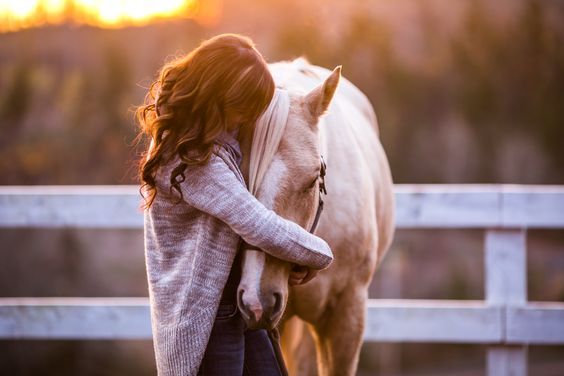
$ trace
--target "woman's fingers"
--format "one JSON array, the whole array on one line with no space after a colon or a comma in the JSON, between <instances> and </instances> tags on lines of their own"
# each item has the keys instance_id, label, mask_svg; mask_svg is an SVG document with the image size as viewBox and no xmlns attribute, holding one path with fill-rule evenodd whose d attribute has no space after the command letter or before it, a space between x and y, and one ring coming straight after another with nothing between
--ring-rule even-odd
<instances>
[{"instance_id":1,"label":"woman's fingers","mask_svg":"<svg viewBox=\"0 0 564 376\"><path fill-rule=\"evenodd\" d=\"M290 273L289 280L289 284L292 285L296 285L301 284L303 279L307 276L308 272L307 268L303 266L299 265L294 265Z\"/></svg>"},{"instance_id":2,"label":"woman's fingers","mask_svg":"<svg viewBox=\"0 0 564 376\"><path fill-rule=\"evenodd\" d=\"M302 280L300 284L304 284L308 282L312 279L318 274L319 270L312 269L308 268L308 273L304 279Z\"/></svg>"},{"instance_id":3,"label":"woman's fingers","mask_svg":"<svg viewBox=\"0 0 564 376\"><path fill-rule=\"evenodd\" d=\"M298 285L301 284L303 279L294 279L290 278L289 281L289 285L292 286Z\"/></svg>"},{"instance_id":4,"label":"woman's fingers","mask_svg":"<svg viewBox=\"0 0 564 376\"><path fill-rule=\"evenodd\" d=\"M289 284L293 286L294 285L298 285L306 283L315 277L319 271L314 269L299 265L294 265L290 273L289 280Z\"/></svg>"}]
</instances>

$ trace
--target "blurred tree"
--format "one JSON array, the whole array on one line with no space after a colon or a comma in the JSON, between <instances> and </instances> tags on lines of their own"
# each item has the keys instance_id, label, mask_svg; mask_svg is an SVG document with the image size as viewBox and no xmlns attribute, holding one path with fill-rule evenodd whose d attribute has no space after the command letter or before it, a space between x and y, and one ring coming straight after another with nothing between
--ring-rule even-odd
<instances>
[{"instance_id":1,"label":"blurred tree","mask_svg":"<svg viewBox=\"0 0 564 376\"><path fill-rule=\"evenodd\" d=\"M7 141L16 135L19 124L26 115L31 104L33 88L31 87L30 76L30 68L27 63L15 65L14 69L13 78L5 90L4 99L0 107L0 115L2 119L0 123L0 129L3 134L2 140Z\"/></svg>"},{"instance_id":2,"label":"blurred tree","mask_svg":"<svg viewBox=\"0 0 564 376\"><path fill-rule=\"evenodd\" d=\"M320 1L310 4L272 0L265 6L258 7L259 16L234 12L225 24L233 26L241 22L249 30L270 20L271 28L260 28L260 37L271 62L305 55L312 63L330 68L343 64L343 74L367 94L377 112L384 146L388 154L395 180L399 183L483 183L487 182L540 183L564 183L564 126L564 48L561 7L539 0L521 0L518 6L507 7L478 0L452 6L447 12L427 0L420 0L408 7L367 1L348 6ZM12 48L3 43L2 56L16 56L10 63L0 62L3 73L11 66L13 74L1 80L0 111L2 136L0 154L1 183L126 183L135 181L134 177L125 175L134 155L130 143L136 131L129 108L140 102L145 90L134 84L142 77L151 77L166 55L177 54L179 46L185 52L205 35L219 32L218 28L193 27L191 23L164 23L141 28L107 31L84 28L71 32L63 27L50 29L50 34L39 30L13 36ZM276 22L269 12L288 16ZM25 54L21 52L19 41L25 41ZM378 12L385 8L393 9L388 13ZM403 33L413 37L397 37Z\"/></svg>"},{"instance_id":3,"label":"blurred tree","mask_svg":"<svg viewBox=\"0 0 564 376\"><path fill-rule=\"evenodd\" d=\"M564 49L561 37L548 20L538 0L526 0L521 10L507 26L494 20L494 16L487 12L482 1L469 2L465 18L464 28L451 40L453 59L450 75L455 78L454 84L458 89L455 105L472 126L479 131L480 154L482 179L486 181L499 182L499 172L495 167L501 151L500 145L517 132L525 134L530 143L543 143L555 166L564 164L564 95L564 70ZM551 176L544 176L544 182L563 181L562 170L554 169ZM514 182L524 181L524 174L510 178Z\"/></svg>"}]
</instances>

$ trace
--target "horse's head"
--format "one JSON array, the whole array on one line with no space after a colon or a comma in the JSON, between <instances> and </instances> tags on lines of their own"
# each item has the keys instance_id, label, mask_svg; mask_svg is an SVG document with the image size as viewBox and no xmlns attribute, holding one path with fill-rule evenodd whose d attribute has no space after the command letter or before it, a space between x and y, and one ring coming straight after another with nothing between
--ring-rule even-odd
<instances>
[{"instance_id":1,"label":"horse's head","mask_svg":"<svg viewBox=\"0 0 564 376\"><path fill-rule=\"evenodd\" d=\"M290 103L288 117L281 140L257 192L257 198L268 208L272 209L279 215L296 223L309 230L314 220L318 204L321 157L318 123L320 116L327 111L339 82L341 68L337 67L324 82L305 94L290 90L289 95ZM260 251L244 250L241 281L238 288L238 306L249 328L271 328L277 325L286 307L288 299L288 280L293 265ZM242 138L242 149L249 149L249 139ZM245 174L249 167L249 162L246 158L242 167Z\"/></svg>"}]
</instances>

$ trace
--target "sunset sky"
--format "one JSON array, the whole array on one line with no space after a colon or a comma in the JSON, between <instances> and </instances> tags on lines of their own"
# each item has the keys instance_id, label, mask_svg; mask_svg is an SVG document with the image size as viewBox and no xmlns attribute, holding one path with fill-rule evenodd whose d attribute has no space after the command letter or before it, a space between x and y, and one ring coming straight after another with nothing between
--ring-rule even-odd
<instances>
[{"instance_id":1,"label":"sunset sky","mask_svg":"<svg viewBox=\"0 0 564 376\"><path fill-rule=\"evenodd\" d=\"M60 0L0 0L0 32L16 31L21 29L40 26L46 24L59 24L65 22L69 22L77 24L86 24L104 27L115 27L144 24L154 19L176 17L182 17L195 18L200 15L205 18L211 16L202 14L200 1L195 0ZM217 5L217 1L212 2Z\"/></svg>"}]
</instances>

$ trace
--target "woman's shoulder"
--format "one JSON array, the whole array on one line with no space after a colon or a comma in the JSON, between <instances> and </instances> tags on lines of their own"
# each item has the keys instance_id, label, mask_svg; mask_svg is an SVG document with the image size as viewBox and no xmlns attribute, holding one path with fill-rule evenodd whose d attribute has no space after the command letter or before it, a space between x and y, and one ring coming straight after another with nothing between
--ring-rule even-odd
<instances>
[{"instance_id":1,"label":"woman's shoulder","mask_svg":"<svg viewBox=\"0 0 564 376\"><path fill-rule=\"evenodd\" d=\"M221 145L216 149L216 152L212 156L212 158L215 154L215 163L221 163L227 166L240 180L244 180L239 166L240 162L238 158L233 153L229 146Z\"/></svg>"},{"instance_id":2,"label":"woman's shoulder","mask_svg":"<svg viewBox=\"0 0 564 376\"><path fill-rule=\"evenodd\" d=\"M238 165L233 156L223 145L218 145L210 156L209 160L205 164L190 165L186 165L183 173L185 179L190 179L191 176L206 177L206 176L219 175L227 173L234 173L240 181L244 182L243 177ZM176 153L168 158L161 164L157 170L156 180L162 184L169 185L170 183L171 175L176 168L183 163L181 157Z\"/></svg>"},{"instance_id":3,"label":"woman's shoulder","mask_svg":"<svg viewBox=\"0 0 564 376\"><path fill-rule=\"evenodd\" d=\"M242 155L240 147L239 142L236 137L237 137L238 130L237 129L232 132L224 131L217 137L217 142L229 152L237 165L241 165L240 164L242 160Z\"/></svg>"}]
</instances>

